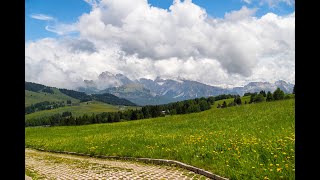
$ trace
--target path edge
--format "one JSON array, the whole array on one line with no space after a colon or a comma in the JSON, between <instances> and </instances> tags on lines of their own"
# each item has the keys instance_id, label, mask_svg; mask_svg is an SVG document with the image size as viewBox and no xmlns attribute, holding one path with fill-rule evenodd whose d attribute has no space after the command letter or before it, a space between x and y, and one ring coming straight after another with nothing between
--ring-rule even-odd
<instances>
[{"instance_id":1,"label":"path edge","mask_svg":"<svg viewBox=\"0 0 320 180\"><path fill-rule=\"evenodd\" d=\"M205 170L177 161L173 160L160 159L144 158L127 157L113 156L96 155L80 153L75 152L61 151L47 150L39 148L27 148L45 152L58 153L62 154L66 154L82 156L92 157L104 159L109 159L138 161L140 162L149 163L160 165L164 165L162 164L169 165L175 165L181 168L188 170L215 180L229 180L228 178L222 177Z\"/></svg>"}]
</instances>

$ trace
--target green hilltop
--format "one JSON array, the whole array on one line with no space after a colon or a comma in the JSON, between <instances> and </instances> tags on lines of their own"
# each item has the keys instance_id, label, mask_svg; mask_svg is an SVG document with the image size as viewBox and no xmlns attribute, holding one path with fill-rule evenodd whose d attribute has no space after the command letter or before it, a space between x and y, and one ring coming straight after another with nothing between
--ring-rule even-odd
<instances>
[{"instance_id":1,"label":"green hilltop","mask_svg":"<svg viewBox=\"0 0 320 180\"><path fill-rule=\"evenodd\" d=\"M32 104L34 104L45 101L54 102L58 102L70 100L75 103L79 103L80 101L80 100L73 98L62 93L56 88L53 88L51 89L55 92L52 94L44 92L32 92L34 91L25 90L25 107L29 106Z\"/></svg>"},{"instance_id":2,"label":"green hilltop","mask_svg":"<svg viewBox=\"0 0 320 180\"><path fill-rule=\"evenodd\" d=\"M53 115L59 113L67 112L71 112L75 116L80 116L84 114L100 113L105 112L111 112L122 111L128 109L134 109L139 108L133 103L125 99L117 97L111 94L107 93L96 95L88 95L84 93L66 89L61 89L30 82L25 82L25 97L26 119L39 118ZM53 105L59 104L59 106L55 106Z\"/></svg>"}]
</instances>

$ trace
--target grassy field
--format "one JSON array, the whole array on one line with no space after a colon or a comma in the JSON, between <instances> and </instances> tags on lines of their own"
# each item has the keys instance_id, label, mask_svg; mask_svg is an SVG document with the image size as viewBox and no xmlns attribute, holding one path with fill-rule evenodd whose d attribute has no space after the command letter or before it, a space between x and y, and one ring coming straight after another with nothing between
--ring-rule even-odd
<instances>
[{"instance_id":1,"label":"grassy field","mask_svg":"<svg viewBox=\"0 0 320 180\"><path fill-rule=\"evenodd\" d=\"M251 104L221 109L213 108L204 112L182 115L169 116L158 118L107 124L99 124L80 126L53 127L47 128L40 127L26 128L26 147L78 152L94 154L158 158L177 160L212 172L231 179L295 179L295 110L295 103L294 99L280 101Z\"/></svg>"},{"instance_id":2,"label":"grassy field","mask_svg":"<svg viewBox=\"0 0 320 180\"><path fill-rule=\"evenodd\" d=\"M52 88L54 92L54 94L47 93L41 92L34 92L26 90L25 91L25 107L29 106L32 104L33 104L45 101L54 102L61 101L65 101L70 100L74 103L76 103L80 102L80 100L70 97L62 93L57 89L56 88Z\"/></svg>"},{"instance_id":3,"label":"grassy field","mask_svg":"<svg viewBox=\"0 0 320 180\"><path fill-rule=\"evenodd\" d=\"M81 105L77 106L66 106L54 109L48 110L39 111L29 114L25 115L25 119L39 118L41 117L50 116L54 114L60 113L61 114L64 112L68 111L72 113L72 115L76 117L85 114L90 115L93 113L112 112L116 112L122 110L131 109L135 109L139 107L121 106L112 105L97 101L90 101L89 103L85 102L79 104Z\"/></svg>"},{"instance_id":4,"label":"grassy field","mask_svg":"<svg viewBox=\"0 0 320 180\"><path fill-rule=\"evenodd\" d=\"M225 101L226 101L227 104L234 101L234 98L229 98L231 99L225 99L217 101L215 101L215 104L211 107L213 108L217 108L218 104L222 105L224 100ZM250 96L245 96L241 97L241 101L243 105L244 104L246 100L247 103L251 102L250 101Z\"/></svg>"}]
</instances>

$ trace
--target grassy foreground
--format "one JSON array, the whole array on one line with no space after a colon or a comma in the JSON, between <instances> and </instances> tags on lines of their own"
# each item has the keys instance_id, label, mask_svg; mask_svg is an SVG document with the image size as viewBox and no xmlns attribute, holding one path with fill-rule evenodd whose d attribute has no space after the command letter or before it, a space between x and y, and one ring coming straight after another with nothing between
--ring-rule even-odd
<instances>
[{"instance_id":1,"label":"grassy foreground","mask_svg":"<svg viewBox=\"0 0 320 180\"><path fill-rule=\"evenodd\" d=\"M94 154L158 158L177 160L212 172L219 175L232 179L295 179L295 162L294 158L295 152L295 115L294 111L295 105L294 99L280 101L251 104L221 109L214 108L200 113L170 116L152 119L141 120L108 124L100 124L81 126L54 127L46 128L41 127L33 128L26 128L26 147L79 152Z\"/></svg>"}]
</instances>

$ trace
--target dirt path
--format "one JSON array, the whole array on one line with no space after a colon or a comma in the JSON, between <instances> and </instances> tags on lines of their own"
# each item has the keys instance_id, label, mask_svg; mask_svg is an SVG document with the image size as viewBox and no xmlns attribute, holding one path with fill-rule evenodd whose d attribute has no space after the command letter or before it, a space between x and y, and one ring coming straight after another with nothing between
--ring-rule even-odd
<instances>
[{"instance_id":1,"label":"dirt path","mask_svg":"<svg viewBox=\"0 0 320 180\"><path fill-rule=\"evenodd\" d=\"M209 179L204 176L199 175L187 170L169 166L153 165L130 161L110 160L79 156L44 152L28 149L25 150L26 160L26 167L27 175L33 177L33 179L131 179L180 179Z\"/></svg>"}]
</instances>

